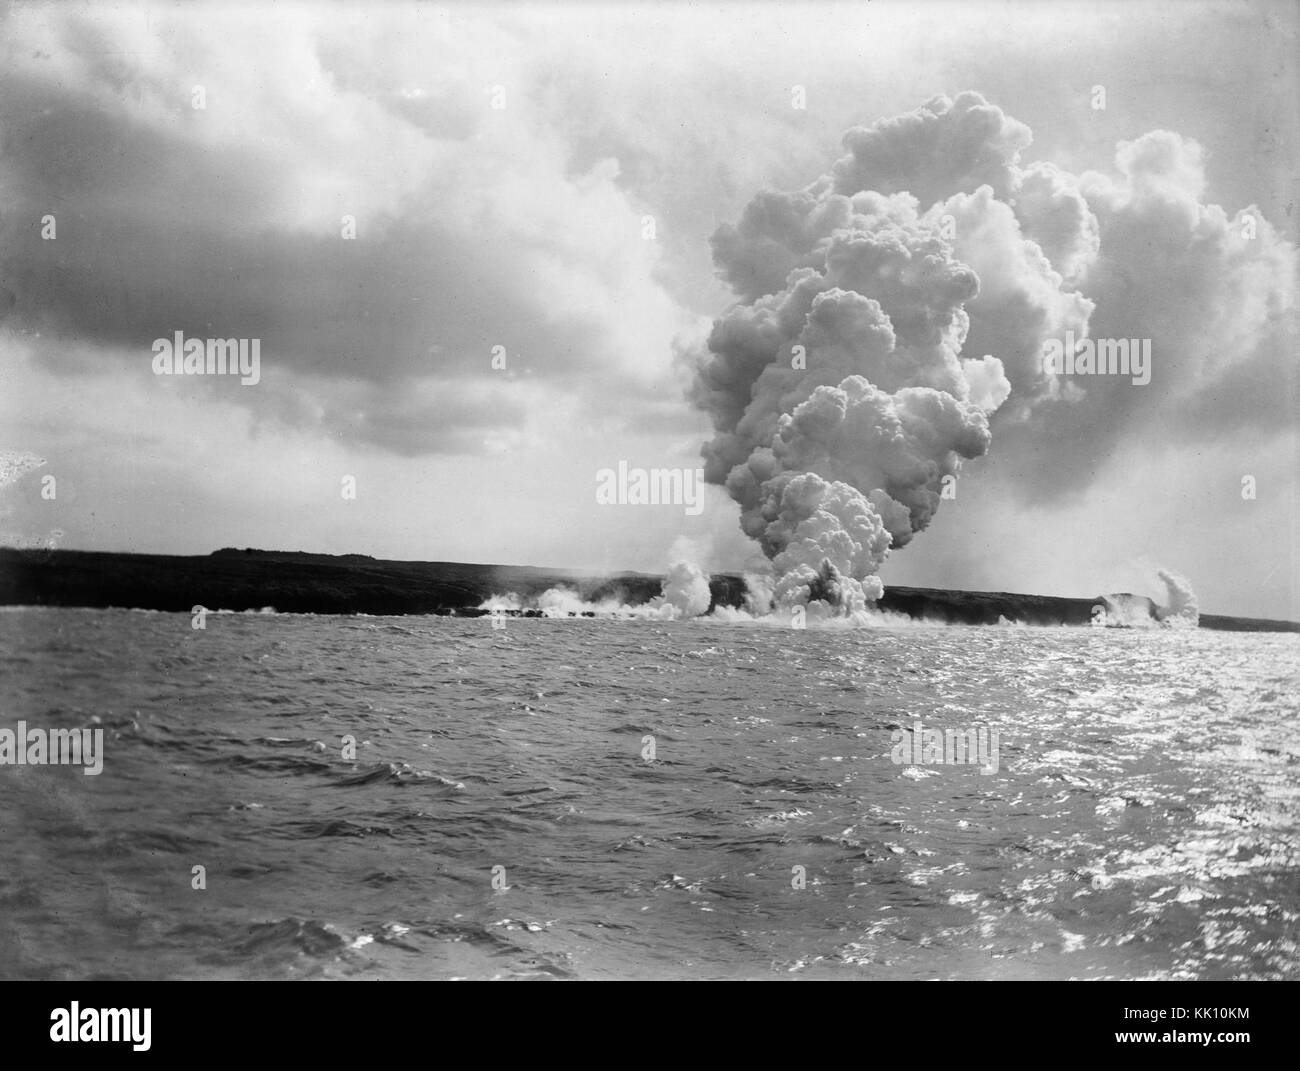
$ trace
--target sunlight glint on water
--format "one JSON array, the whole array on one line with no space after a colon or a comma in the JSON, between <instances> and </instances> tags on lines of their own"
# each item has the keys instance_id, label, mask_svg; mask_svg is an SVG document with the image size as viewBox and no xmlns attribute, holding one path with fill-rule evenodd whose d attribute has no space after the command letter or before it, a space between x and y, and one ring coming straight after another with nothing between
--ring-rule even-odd
<instances>
[{"instance_id":1,"label":"sunlight glint on water","mask_svg":"<svg viewBox=\"0 0 1300 1071\"><path fill-rule=\"evenodd\" d=\"M996 628L803 631L692 623L512 620L500 631L485 620L214 615L196 632L186 614L25 609L0 614L0 723L105 728L104 773L49 767L0 767L0 977L215 977L1280 978L1300 975L1297 827L1300 781L1295 635ZM997 729L1000 767L895 765L892 740L919 719L926 728ZM506 892L492 889L492 867L505 867ZM192 867L205 867L207 889L192 889ZM341 756L346 735L358 742L354 762ZM644 737L653 735L656 762L643 760Z\"/></svg>"}]
</instances>

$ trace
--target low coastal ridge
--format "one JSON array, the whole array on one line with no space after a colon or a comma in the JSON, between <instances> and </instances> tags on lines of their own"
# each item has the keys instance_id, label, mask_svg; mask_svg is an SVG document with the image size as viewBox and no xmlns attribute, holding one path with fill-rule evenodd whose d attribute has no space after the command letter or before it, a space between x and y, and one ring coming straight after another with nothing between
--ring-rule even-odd
<instances>
[{"instance_id":1,"label":"low coastal ridge","mask_svg":"<svg viewBox=\"0 0 1300 1071\"><path fill-rule=\"evenodd\" d=\"M588 601L616 600L631 604L644 603L661 592L662 576L628 572L597 578L572 570L446 562L388 561L357 554L341 555L226 548L201 557L59 550L0 550L0 604L100 608L110 607L189 612L194 606L241 611L271 607L285 613L400 615L409 614L476 615L485 599L512 592L528 600L557 585L572 588ZM1079 598L889 586L878 605L880 609L940 623L997 625L1000 619L1031 625L1088 625L1100 597ZM1299 623L1201 613L1199 627L1219 630L1300 632ZM742 606L746 586L738 574L716 574L709 580L714 605ZM517 617L537 612L512 611Z\"/></svg>"}]
</instances>

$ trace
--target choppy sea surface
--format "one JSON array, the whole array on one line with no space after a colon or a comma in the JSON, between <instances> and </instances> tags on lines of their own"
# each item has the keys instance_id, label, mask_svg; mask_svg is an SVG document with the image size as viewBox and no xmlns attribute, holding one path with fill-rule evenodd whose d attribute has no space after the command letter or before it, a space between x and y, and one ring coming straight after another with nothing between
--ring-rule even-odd
<instances>
[{"instance_id":1,"label":"choppy sea surface","mask_svg":"<svg viewBox=\"0 0 1300 1071\"><path fill-rule=\"evenodd\" d=\"M502 630L486 619L210 615L201 631L183 614L21 608L0 613L0 727L102 727L105 765L97 777L70 766L0 766L0 978L147 978L865 978L1300 978L1300 637L1281 634L1022 628L781 629L694 622L511 619ZM919 720L925 728L998 731L998 767L895 763L895 741Z\"/></svg>"}]
</instances>

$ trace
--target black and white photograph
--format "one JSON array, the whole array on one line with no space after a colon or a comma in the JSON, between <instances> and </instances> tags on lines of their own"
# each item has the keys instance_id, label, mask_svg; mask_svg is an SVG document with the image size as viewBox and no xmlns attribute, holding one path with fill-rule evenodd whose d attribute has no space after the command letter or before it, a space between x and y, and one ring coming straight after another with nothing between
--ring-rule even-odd
<instances>
[{"instance_id":1,"label":"black and white photograph","mask_svg":"<svg viewBox=\"0 0 1300 1071\"><path fill-rule=\"evenodd\" d=\"M1300 6L1290 0L907 0L685 3L40 2L0 8L0 980L118 985L175 982L718 981L1257 983L1300 979L1300 331L1296 196L1300 159ZM1117 1051L1173 1043L1250 1049L1247 1001L1216 998L1205 1022L1193 987L1097 1026ZM90 1006L69 987L31 1029L56 1046L149 1048L149 1018Z\"/></svg>"}]
</instances>

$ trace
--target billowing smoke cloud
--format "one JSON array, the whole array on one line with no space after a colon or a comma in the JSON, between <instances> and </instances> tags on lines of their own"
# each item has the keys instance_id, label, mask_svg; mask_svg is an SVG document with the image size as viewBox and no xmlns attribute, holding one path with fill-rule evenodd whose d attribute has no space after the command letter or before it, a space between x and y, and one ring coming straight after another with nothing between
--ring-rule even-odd
<instances>
[{"instance_id":1,"label":"billowing smoke cloud","mask_svg":"<svg viewBox=\"0 0 1300 1071\"><path fill-rule=\"evenodd\" d=\"M794 193L760 192L734 225L723 225L713 237L714 263L740 299L715 325L696 362L692 400L711 416L716 433L704 449L706 480L724 486L741 508L741 525L772 561L777 606L807 605L819 613L854 612L883 593L877 573L886 556L928 526L964 462L987 453L993 425L1014 444L1018 494L1040 501L1085 487L1128 428L1161 411L1161 423L1186 427L1189 411L1210 434L1257 413L1264 425L1279 427L1281 400L1294 395L1295 368L1286 341L1295 337L1296 253L1257 213L1228 214L1200 201L1205 182L1199 145L1163 130L1118 146L1115 177L1092 172L1077 177L1048 163L1020 164L1031 131L972 91L845 134L846 154L819 180ZM1044 370L1044 343L1073 338L1152 339L1157 389L1135 388L1128 377L1093 377L1086 383ZM1070 449L1043 450L1046 437Z\"/></svg>"},{"instance_id":2,"label":"billowing smoke cloud","mask_svg":"<svg viewBox=\"0 0 1300 1071\"><path fill-rule=\"evenodd\" d=\"M847 155L819 180L798 193L759 193L736 226L723 226L714 238L715 262L742 300L716 323L698 363L693 399L711 415L717 435L704 448L706 480L723 485L741 507L741 525L773 562L777 606L807 605L818 613L859 611L884 591L877 573L890 549L904 546L930 523L964 461L980 457L990 448L989 417L1013 390L1007 367L1037 395L1055 389L1036 368L1044 340L1067 327L1084 331L1092 304L1068 288L1039 245L1024 235L1012 207L1003 201L1021 182L1016 160L1030 133L974 93L937 99L914 114L846 134ZM1042 229L1077 258L1087 251L1065 233L1080 207L1048 172L1034 171L1028 200Z\"/></svg>"}]
</instances>

